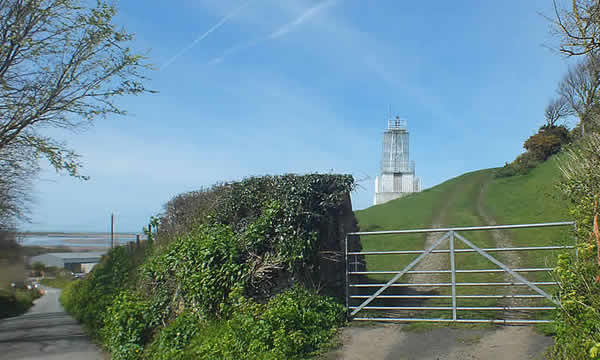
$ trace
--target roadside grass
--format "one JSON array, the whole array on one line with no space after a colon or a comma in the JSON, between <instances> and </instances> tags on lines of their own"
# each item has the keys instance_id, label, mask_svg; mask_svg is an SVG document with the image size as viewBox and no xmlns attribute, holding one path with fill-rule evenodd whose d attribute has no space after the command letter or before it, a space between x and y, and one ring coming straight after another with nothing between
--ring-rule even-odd
<instances>
[{"instance_id":1,"label":"roadside grass","mask_svg":"<svg viewBox=\"0 0 600 360\"><path fill-rule=\"evenodd\" d=\"M63 289L68 285L75 280L77 279L72 276L62 276L60 275L55 278L44 278L39 280L40 284L54 288Z\"/></svg>"},{"instance_id":2,"label":"roadside grass","mask_svg":"<svg viewBox=\"0 0 600 360\"><path fill-rule=\"evenodd\" d=\"M488 225L479 213L480 200L487 214L492 216L498 225L511 224L565 221L570 218L553 185L561 178L555 157L525 175L506 178L494 178L495 169L487 169L465 174L422 192L356 212L361 231L371 231L428 228L435 221L444 227ZM509 237L514 247L573 244L569 228L501 230L502 234ZM363 251L391 250L422 250L426 237L422 234L405 235L378 235L360 237ZM398 272L419 255L366 255L365 259L367 271L385 270ZM502 310L460 310L457 318L496 319L501 317L551 319L552 311L541 311L516 314ZM544 267L553 268L559 251L535 251L519 251L519 268ZM456 269L499 269L496 265L477 253L456 253ZM457 295L500 295L509 291L505 286L457 286ZM505 282L504 272L490 273L460 273L456 275L457 282ZM451 318L451 310L394 311L392 317L426 318ZM478 247L486 248L497 247L491 232L487 231L458 232ZM464 307L503 307L509 304L503 299L489 298L485 299L457 299L457 305ZM551 272L522 272L521 275L531 281L552 281ZM516 306L551 306L550 302L545 299L519 299ZM451 298L423 300L418 306L451 306ZM384 283L392 278L393 274L376 274L360 281ZM425 328L448 325L448 323L411 323L410 328ZM435 288L435 295L451 295L451 286ZM537 294L525 286L520 286L512 293L525 294ZM507 260L508 253L494 251L491 255L503 262ZM405 302L393 304L374 303L374 306L414 306ZM537 328L546 333L552 333L552 325L542 325ZM370 310L365 312L366 316L381 316L382 311ZM455 238L455 249L462 249L468 247L459 240ZM445 283L450 282L450 274L444 274L437 279ZM391 288L382 294L399 294L398 288ZM539 286L549 293L553 293L553 286ZM482 198L480 194L484 184L488 187ZM444 269L450 269L448 257ZM371 294L378 288L369 288Z\"/></svg>"},{"instance_id":3,"label":"roadside grass","mask_svg":"<svg viewBox=\"0 0 600 360\"><path fill-rule=\"evenodd\" d=\"M18 316L24 313L33 306L33 301L41 296L41 292L37 289L28 290L26 289L19 289L8 291L9 290L0 289L0 319L10 317Z\"/></svg>"},{"instance_id":4,"label":"roadside grass","mask_svg":"<svg viewBox=\"0 0 600 360\"><path fill-rule=\"evenodd\" d=\"M420 332L424 332L429 331L436 328L444 327L454 329L480 329L484 328L495 329L500 326L492 323L458 323L446 322L442 323L422 322L416 322L403 325L403 330L408 331Z\"/></svg>"},{"instance_id":5,"label":"roadside grass","mask_svg":"<svg viewBox=\"0 0 600 360\"><path fill-rule=\"evenodd\" d=\"M25 283L25 265L23 261L23 256L21 251L21 247L15 244L4 244L0 249L0 319L8 317L18 316L24 313L33 305L33 301L42 295L37 289L29 290L25 288L13 288L10 284L15 283L20 287Z\"/></svg>"}]
</instances>

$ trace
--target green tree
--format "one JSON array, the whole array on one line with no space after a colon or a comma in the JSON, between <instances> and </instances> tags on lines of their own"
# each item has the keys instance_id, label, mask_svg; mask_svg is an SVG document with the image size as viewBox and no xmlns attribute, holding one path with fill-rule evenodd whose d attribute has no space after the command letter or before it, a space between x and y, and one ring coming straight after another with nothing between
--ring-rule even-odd
<instances>
[{"instance_id":1,"label":"green tree","mask_svg":"<svg viewBox=\"0 0 600 360\"><path fill-rule=\"evenodd\" d=\"M39 262L34 262L32 265L32 269L37 273L41 274L43 277L43 273L46 269L45 265L43 263Z\"/></svg>"},{"instance_id":2,"label":"green tree","mask_svg":"<svg viewBox=\"0 0 600 360\"><path fill-rule=\"evenodd\" d=\"M44 129L53 128L75 130L91 124L95 119L126 112L113 102L117 97L152 92L144 86L145 74L150 67L145 57L132 51L129 46L134 36L112 23L117 9L102 0L98 0L94 6L88 6L89 2L80 0L0 0L0 171L0 178L5 178L5 174L13 174L22 179L30 171L35 172L39 158L46 158L57 171L63 171L76 178L87 179L79 173L81 165L78 154L64 143L44 133ZM0 198L0 216L19 215L24 198L13 194L8 202L10 206L4 207ZM5 183L0 182L0 196L14 188L23 189L16 181ZM28 154L24 160L22 154Z\"/></svg>"}]
</instances>

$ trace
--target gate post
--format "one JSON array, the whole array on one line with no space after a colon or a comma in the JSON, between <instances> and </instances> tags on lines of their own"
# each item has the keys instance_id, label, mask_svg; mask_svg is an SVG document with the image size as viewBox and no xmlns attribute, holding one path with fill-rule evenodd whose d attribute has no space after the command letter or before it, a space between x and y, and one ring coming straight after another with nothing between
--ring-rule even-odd
<instances>
[{"instance_id":1,"label":"gate post","mask_svg":"<svg viewBox=\"0 0 600 360\"><path fill-rule=\"evenodd\" d=\"M452 294L452 317L453 321L457 321L457 315L456 292L456 280L455 257L455 253L454 248L455 242L454 231L450 231L450 242L449 240L450 247L450 254L449 252L450 258L451 272Z\"/></svg>"},{"instance_id":2,"label":"gate post","mask_svg":"<svg viewBox=\"0 0 600 360\"><path fill-rule=\"evenodd\" d=\"M573 224L574 238L574 242L575 250L576 260L578 260L578 246L577 241L578 243L577 234L577 224L575 221Z\"/></svg>"},{"instance_id":3,"label":"gate post","mask_svg":"<svg viewBox=\"0 0 600 360\"><path fill-rule=\"evenodd\" d=\"M346 234L344 242L345 244L345 285L346 315L347 319L350 319L349 296L350 298L349 287L349 273L348 275L349 270L348 245L348 234Z\"/></svg>"}]
</instances>

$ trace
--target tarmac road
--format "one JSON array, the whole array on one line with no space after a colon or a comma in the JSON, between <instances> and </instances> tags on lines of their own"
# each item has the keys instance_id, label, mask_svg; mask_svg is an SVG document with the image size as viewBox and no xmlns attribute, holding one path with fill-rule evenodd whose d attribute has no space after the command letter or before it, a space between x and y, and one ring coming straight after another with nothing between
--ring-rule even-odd
<instances>
[{"instance_id":1,"label":"tarmac road","mask_svg":"<svg viewBox=\"0 0 600 360\"><path fill-rule=\"evenodd\" d=\"M28 313L17 317L0 320L0 360L31 360L35 359L54 360L62 359L69 360L102 360L106 358L97 346L91 342L90 338L85 333L81 325L68 314L64 310L59 302L60 290L52 288L45 288L45 295L38 299Z\"/></svg>"}]
</instances>

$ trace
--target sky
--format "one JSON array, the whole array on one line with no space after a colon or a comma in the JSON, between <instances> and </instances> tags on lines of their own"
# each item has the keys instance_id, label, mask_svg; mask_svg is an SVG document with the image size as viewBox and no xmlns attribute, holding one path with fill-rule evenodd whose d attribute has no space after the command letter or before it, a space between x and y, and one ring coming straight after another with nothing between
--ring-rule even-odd
<instances>
[{"instance_id":1,"label":"sky","mask_svg":"<svg viewBox=\"0 0 600 360\"><path fill-rule=\"evenodd\" d=\"M316 172L353 174L359 185L352 197L354 210L372 206L375 178L379 172L383 132L390 112L407 120L410 134L410 155L425 189L466 172L504 165L522 152L522 143L544 123L543 113L570 61L557 53L548 22L541 14L552 15L552 0L463 1L325 0L151 0L118 2L117 24L136 35L131 47L147 55L154 68L146 85L159 93L122 98L117 101L129 114L100 120L83 132L52 132L82 155L83 173L91 178L85 182L55 172L46 165L34 184L31 223L21 225L26 230L49 231L108 231L111 212L116 214L116 230L137 232L175 195L225 181L232 181L255 175Z\"/></svg>"}]
</instances>

